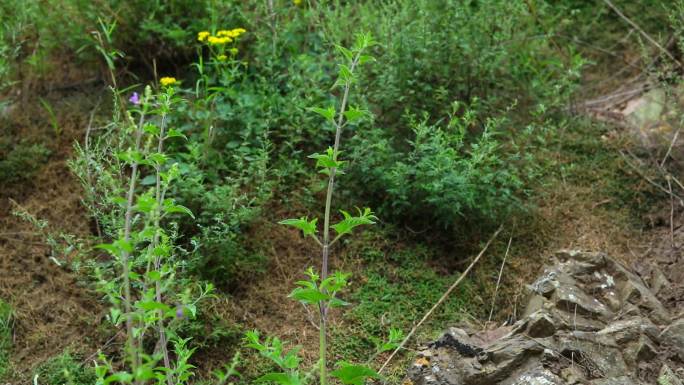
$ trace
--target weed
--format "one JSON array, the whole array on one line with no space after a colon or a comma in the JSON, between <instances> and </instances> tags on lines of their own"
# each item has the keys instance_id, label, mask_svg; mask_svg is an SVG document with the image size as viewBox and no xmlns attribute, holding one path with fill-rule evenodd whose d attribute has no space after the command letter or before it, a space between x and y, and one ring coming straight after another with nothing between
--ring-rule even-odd
<instances>
[{"instance_id":1,"label":"weed","mask_svg":"<svg viewBox=\"0 0 684 385\"><path fill-rule=\"evenodd\" d=\"M35 373L38 379L38 383L49 385L90 385L96 383L96 377L94 369L83 364L80 360L69 352L65 352L49 359L38 367Z\"/></svg>"}]
</instances>

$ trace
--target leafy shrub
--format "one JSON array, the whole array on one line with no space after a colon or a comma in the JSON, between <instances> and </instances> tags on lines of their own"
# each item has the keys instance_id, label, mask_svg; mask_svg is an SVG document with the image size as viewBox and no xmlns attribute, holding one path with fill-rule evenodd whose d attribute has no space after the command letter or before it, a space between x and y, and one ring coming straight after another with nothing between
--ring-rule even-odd
<instances>
[{"instance_id":1,"label":"leafy shrub","mask_svg":"<svg viewBox=\"0 0 684 385\"><path fill-rule=\"evenodd\" d=\"M460 105L456 104L446 123L429 124L426 117L419 120L412 116L408 116L408 124L414 134L405 147L405 143L398 143L379 128L357 135L350 170L354 180L359 181L363 192L370 193L375 199L379 211L383 217L391 217L406 222L429 224L436 220L439 225L450 227L469 219L491 219L509 212L518 202L516 194L521 190L523 184L513 163L514 157L502 150L499 138L503 132L503 119L489 119L479 128L476 112L467 108L461 115L456 115ZM475 129L476 135L470 134Z\"/></svg>"},{"instance_id":2,"label":"leafy shrub","mask_svg":"<svg viewBox=\"0 0 684 385\"><path fill-rule=\"evenodd\" d=\"M14 144L8 140L0 140L0 179L8 183L14 183L24 180L29 180L33 175L45 162L50 155L50 151L43 144L30 144L25 142Z\"/></svg>"}]
</instances>

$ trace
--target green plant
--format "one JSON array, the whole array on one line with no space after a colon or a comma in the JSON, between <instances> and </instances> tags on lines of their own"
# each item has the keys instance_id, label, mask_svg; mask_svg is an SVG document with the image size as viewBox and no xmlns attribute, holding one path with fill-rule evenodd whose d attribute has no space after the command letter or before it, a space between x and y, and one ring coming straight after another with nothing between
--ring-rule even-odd
<instances>
[{"instance_id":1,"label":"green plant","mask_svg":"<svg viewBox=\"0 0 684 385\"><path fill-rule=\"evenodd\" d=\"M48 148L41 144L31 144L26 142L14 143L8 139L4 140L0 139L0 178L7 183L14 183L22 181L30 180L48 158L51 152Z\"/></svg>"},{"instance_id":2,"label":"green plant","mask_svg":"<svg viewBox=\"0 0 684 385\"><path fill-rule=\"evenodd\" d=\"M49 359L37 368L35 375L39 383L49 385L90 385L96 383L96 377L93 368L84 365L75 357L70 352L66 351L65 352Z\"/></svg>"},{"instance_id":3,"label":"green plant","mask_svg":"<svg viewBox=\"0 0 684 385\"><path fill-rule=\"evenodd\" d=\"M462 222L503 217L518 207L518 194L524 185L517 167L517 155L505 152L499 139L503 136L505 120L501 119L488 119L480 126L475 108L454 103L445 123L429 124L426 116L419 120L412 116L407 117L413 134L404 151L398 150L399 145L391 137L378 129L356 136L351 157L355 159L350 172L366 192L379 203L379 211L391 218L411 218L410 222L431 226L435 224L451 228ZM476 139L470 138L472 131L477 131Z\"/></svg>"},{"instance_id":4,"label":"green plant","mask_svg":"<svg viewBox=\"0 0 684 385\"><path fill-rule=\"evenodd\" d=\"M247 333L245 338L249 346L276 364L281 371L268 373L259 378L257 382L268 382L283 385L296 385L308 383L317 371L320 385L327 385L329 375L336 378L345 385L360 385L370 378L380 378L379 374L365 365L352 364L344 361L337 362L335 371L328 372L327 358L328 344L327 329L329 309L347 305L337 294L348 285L349 274L340 272L329 273L330 248L343 236L349 234L358 226L374 224L376 219L371 209L358 210L358 215L354 216L342 210L343 220L331 225L331 210L336 174L341 173L345 162L339 159L342 129L351 124L356 124L369 116L370 112L354 107L350 107L350 91L356 79L355 72L357 66L373 59L363 53L374 43L370 35L359 34L353 47L349 49L340 46L336 47L347 61L340 65L339 77L335 85L341 87L342 96L338 106L331 106L326 108L314 107L309 110L322 116L335 130L334 144L321 154L317 153L310 156L315 161L319 172L327 176L327 186L322 237L319 238L316 218L310 220L306 217L283 220L281 224L295 227L302 231L305 237L310 237L322 248L321 269L320 275L310 267L306 272L308 279L297 282L297 287L288 296L307 306L317 306L319 316L319 361L311 371L302 372L297 354L298 348L285 351L283 342L277 338L268 338L262 343L259 333L255 331ZM379 347L391 349L397 341L393 341ZM331 228L335 231L336 235L331 237ZM399 334L395 332L390 335L398 338Z\"/></svg>"}]
</instances>

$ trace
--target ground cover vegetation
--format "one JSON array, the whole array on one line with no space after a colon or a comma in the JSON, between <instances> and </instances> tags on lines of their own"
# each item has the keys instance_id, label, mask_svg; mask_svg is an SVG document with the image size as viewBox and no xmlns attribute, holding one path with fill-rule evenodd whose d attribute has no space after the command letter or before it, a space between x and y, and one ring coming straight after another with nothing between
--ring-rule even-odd
<instances>
[{"instance_id":1,"label":"ground cover vegetation","mask_svg":"<svg viewBox=\"0 0 684 385\"><path fill-rule=\"evenodd\" d=\"M377 2L305 1L8 0L0 3L0 93L0 179L4 184L0 197L12 199L14 215L31 224L51 248L49 256L57 268L67 270L106 307L96 338L102 341L94 353L77 344L24 368L13 360L16 298L0 298L0 379L30 380L42 384L204 384L251 383L360 385L371 381L399 383L412 353L403 352L384 373L377 372L388 355L459 274L496 228L503 224L516 240L510 254L531 257L511 264L513 271L532 271L534 248L557 246L552 233L565 233L564 223L591 211L596 222L585 225L637 231L639 216L662 194L625 167L618 146L601 140L612 128L574 115L571 107L582 97L593 74L614 71L610 62L590 47L614 44L625 25L605 5L585 2L402 0ZM428 339L452 321L486 317L494 306L500 319L513 316L522 278L505 278L501 288L511 294L491 303L499 265L507 248L508 238L492 245L493 257L458 288L414 338ZM20 196L33 189L44 164L64 153L64 138L70 139L67 166L78 191L88 234L72 235L22 208ZM655 34L681 37L682 6L671 7L665 2L614 2ZM59 93L77 90L97 99L77 136ZM33 105L40 113L20 124L18 105ZM672 83L677 75L667 71L664 81ZM40 127L26 136L25 126Z\"/></svg>"}]
</instances>

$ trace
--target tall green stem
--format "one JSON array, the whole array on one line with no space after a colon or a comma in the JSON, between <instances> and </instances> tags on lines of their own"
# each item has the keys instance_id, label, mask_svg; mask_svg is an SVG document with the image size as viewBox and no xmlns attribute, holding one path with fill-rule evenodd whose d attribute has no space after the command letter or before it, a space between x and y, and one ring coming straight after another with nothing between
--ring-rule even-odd
<instances>
[{"instance_id":1,"label":"tall green stem","mask_svg":"<svg viewBox=\"0 0 684 385\"><path fill-rule=\"evenodd\" d=\"M328 266L330 242L330 234L329 236L331 207L336 171L334 167L330 169L325 206L323 238L321 280L324 281L328 276ZM320 363L320 385L327 385L327 377L326 354L327 351L326 340L327 306L325 302L321 302L320 307L319 339L320 345L319 349ZM347 106L351 84L351 80L347 80L345 84L342 101L335 126L336 130L335 139L333 150L333 157L336 161L339 148L342 129L344 125L344 113ZM350 68L352 73L357 64L360 57L360 53L353 58Z\"/></svg>"},{"instance_id":2,"label":"tall green stem","mask_svg":"<svg viewBox=\"0 0 684 385\"><path fill-rule=\"evenodd\" d=\"M125 250L121 254L122 271L124 291L124 307L126 315L127 347L133 369L134 373L139 363L139 359L137 354L133 336L133 322L131 304L131 294L129 264L129 252ZM138 171L138 163L134 162L131 166L131 170L124 223L124 241L129 243L131 231L133 208L133 203ZM139 151L141 146L143 126L145 114L145 110L143 108L136 131L135 146L135 151Z\"/></svg>"}]
</instances>

